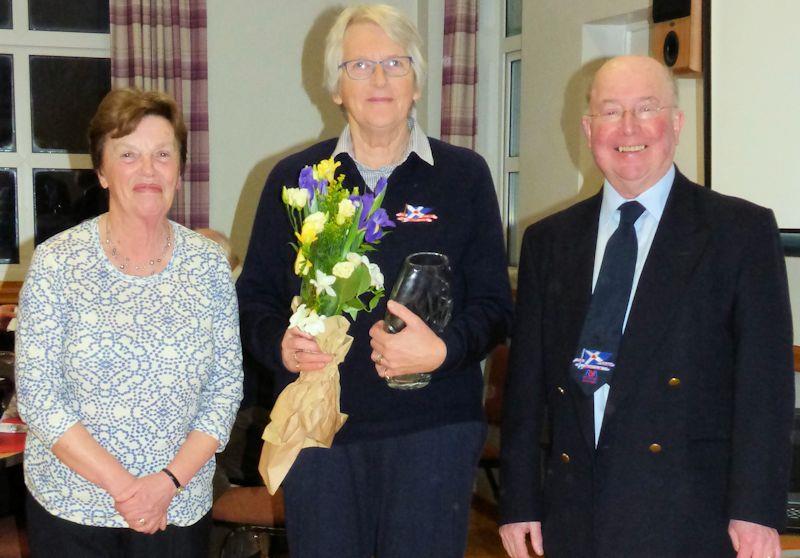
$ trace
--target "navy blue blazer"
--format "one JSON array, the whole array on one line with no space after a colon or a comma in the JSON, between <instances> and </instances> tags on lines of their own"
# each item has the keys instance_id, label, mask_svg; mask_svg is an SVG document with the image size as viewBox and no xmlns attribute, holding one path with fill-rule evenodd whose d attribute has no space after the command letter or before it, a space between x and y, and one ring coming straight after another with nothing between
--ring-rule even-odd
<instances>
[{"instance_id":1,"label":"navy blue blazer","mask_svg":"<svg viewBox=\"0 0 800 558\"><path fill-rule=\"evenodd\" d=\"M541 520L547 557L717 557L734 555L726 528L732 517L779 528L784 519L790 463L790 431L794 405L791 316L784 259L772 211L697 186L678 172L633 299L598 445L594 447L593 404L568 377L568 365L574 354L590 298L601 193L529 227L524 236L502 434L501 523ZM545 455L540 446L540 433L546 424L552 449Z\"/></svg>"}]
</instances>

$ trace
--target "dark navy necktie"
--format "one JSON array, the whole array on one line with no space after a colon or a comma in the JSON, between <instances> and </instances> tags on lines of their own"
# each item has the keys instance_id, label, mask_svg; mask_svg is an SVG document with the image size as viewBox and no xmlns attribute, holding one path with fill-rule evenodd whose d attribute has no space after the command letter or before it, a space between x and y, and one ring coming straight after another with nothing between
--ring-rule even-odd
<instances>
[{"instance_id":1,"label":"dark navy necktie","mask_svg":"<svg viewBox=\"0 0 800 558\"><path fill-rule=\"evenodd\" d=\"M591 395L602 385L611 383L612 374L617 361L619 347L623 331L623 324L629 301L637 258L638 246L634 224L645 209L639 202L633 201L620 204L620 224L607 243L598 277L581 334L575 357L570 367L571 375L587 396Z\"/></svg>"}]
</instances>

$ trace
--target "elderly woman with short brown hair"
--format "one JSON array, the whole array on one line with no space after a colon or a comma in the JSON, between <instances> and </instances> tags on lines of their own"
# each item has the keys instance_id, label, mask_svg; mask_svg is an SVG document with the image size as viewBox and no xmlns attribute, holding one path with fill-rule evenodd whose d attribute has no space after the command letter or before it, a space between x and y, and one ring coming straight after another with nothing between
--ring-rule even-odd
<instances>
[{"instance_id":1,"label":"elderly woman with short brown hair","mask_svg":"<svg viewBox=\"0 0 800 558\"><path fill-rule=\"evenodd\" d=\"M226 259L216 244L167 219L186 159L186 129L176 103L165 94L125 89L112 91L102 100L89 131L92 160L102 187L109 191L109 211L47 240L37 248L21 294L17 338L17 382L20 414L30 427L24 458L30 548L34 557L57 551L66 556L201 556L207 552L215 452L225 445L241 396L242 377L237 304Z\"/></svg>"},{"instance_id":2,"label":"elderly woman with short brown hair","mask_svg":"<svg viewBox=\"0 0 800 558\"><path fill-rule=\"evenodd\" d=\"M295 379L298 373L320 370L330 359L308 335L288 326L291 297L299 292L299 280L293 273L292 231L281 200L281 186L296 184L302 168L334 156L348 185L367 195L386 190L382 206L397 224L369 257L383 272L387 293L397 280L404 259L413 252L439 252L448 256L452 267L453 310L451 323L439 333L406 308L390 301L388 309L406 322L406 328L395 334L385 333L381 319L388 306L382 302L372 314L360 313L348 330L354 342L341 368L341 411L349 416L329 448L303 448L283 482L290 550L293 557L463 557L474 476L486 429L481 405L483 387L480 363L489 350L507 335L512 310L496 192L486 163L477 153L426 137L414 117L413 105L420 97L424 73L420 35L407 17L388 5L360 5L343 10L328 35L325 58L327 86L334 102L342 107L348 124L339 138L321 142L278 163L267 180L257 212L243 271L237 284L241 309L243 342L247 350L273 372L279 389ZM416 373L431 373L430 384L414 391L392 390L385 379Z\"/></svg>"}]
</instances>

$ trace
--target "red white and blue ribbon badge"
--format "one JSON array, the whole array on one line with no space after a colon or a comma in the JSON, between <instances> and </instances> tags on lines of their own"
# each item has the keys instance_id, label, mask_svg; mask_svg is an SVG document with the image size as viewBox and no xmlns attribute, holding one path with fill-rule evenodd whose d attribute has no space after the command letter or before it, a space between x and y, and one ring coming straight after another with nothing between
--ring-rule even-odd
<instances>
[{"instance_id":1,"label":"red white and blue ribbon badge","mask_svg":"<svg viewBox=\"0 0 800 558\"><path fill-rule=\"evenodd\" d=\"M580 357L574 359L573 364L577 370L582 371L581 382L592 384L597 384L600 372L609 372L615 366L614 362L609 359L613 359L613 354L609 352L603 352L599 350L588 349L584 348Z\"/></svg>"},{"instance_id":2,"label":"red white and blue ribbon badge","mask_svg":"<svg viewBox=\"0 0 800 558\"><path fill-rule=\"evenodd\" d=\"M433 209L422 206L414 206L406 203L405 210L396 214L397 220L401 222L431 222L439 218L433 212L432 214Z\"/></svg>"}]
</instances>

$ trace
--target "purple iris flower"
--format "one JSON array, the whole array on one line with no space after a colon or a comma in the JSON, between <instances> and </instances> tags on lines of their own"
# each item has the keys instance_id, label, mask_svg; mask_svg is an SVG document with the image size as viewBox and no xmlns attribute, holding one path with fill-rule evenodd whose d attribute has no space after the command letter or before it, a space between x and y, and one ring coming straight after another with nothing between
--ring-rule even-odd
<instances>
[{"instance_id":1,"label":"purple iris flower","mask_svg":"<svg viewBox=\"0 0 800 558\"><path fill-rule=\"evenodd\" d=\"M365 228L367 221L370 212L375 199L374 195L370 194L365 194L359 198L359 202L363 208L360 216L358 228L362 230Z\"/></svg>"},{"instance_id":2,"label":"purple iris flower","mask_svg":"<svg viewBox=\"0 0 800 558\"><path fill-rule=\"evenodd\" d=\"M317 187L317 183L313 176L313 170L311 166L306 166L301 170L299 178L299 186L304 189L308 191L309 201L313 200Z\"/></svg>"},{"instance_id":3,"label":"purple iris flower","mask_svg":"<svg viewBox=\"0 0 800 558\"><path fill-rule=\"evenodd\" d=\"M375 194L376 197L380 195L385 189L387 185L388 181L386 177L380 177L377 182L374 190Z\"/></svg>"},{"instance_id":4,"label":"purple iris flower","mask_svg":"<svg viewBox=\"0 0 800 558\"><path fill-rule=\"evenodd\" d=\"M321 195L325 195L327 193L327 189L328 181L324 179L321 179L320 181L316 183L317 189L317 190Z\"/></svg>"},{"instance_id":5,"label":"purple iris flower","mask_svg":"<svg viewBox=\"0 0 800 558\"><path fill-rule=\"evenodd\" d=\"M389 219L385 209L379 208L367 219L365 239L367 242L372 243L380 239L384 233L383 228L390 227L395 227L395 223Z\"/></svg>"}]
</instances>

